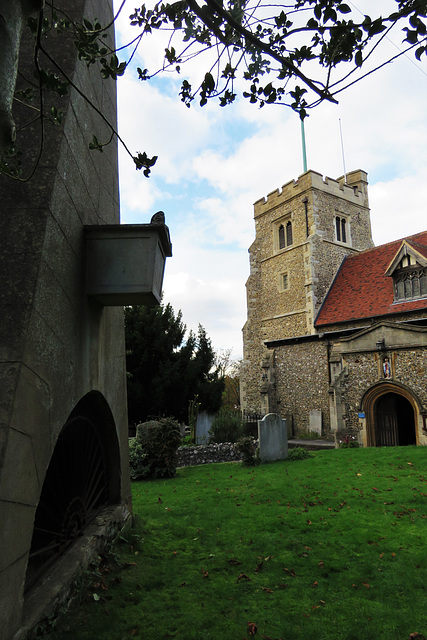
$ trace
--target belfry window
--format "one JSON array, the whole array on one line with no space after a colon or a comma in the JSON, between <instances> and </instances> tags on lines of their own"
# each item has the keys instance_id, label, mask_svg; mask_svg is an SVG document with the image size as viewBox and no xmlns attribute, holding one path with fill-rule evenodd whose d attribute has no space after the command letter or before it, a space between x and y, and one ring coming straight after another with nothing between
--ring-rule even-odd
<instances>
[{"instance_id":1,"label":"belfry window","mask_svg":"<svg viewBox=\"0 0 427 640\"><path fill-rule=\"evenodd\" d=\"M293 244L293 236L292 223L290 220L285 223L281 223L278 227L278 250L283 249L288 247Z\"/></svg>"},{"instance_id":2,"label":"belfry window","mask_svg":"<svg viewBox=\"0 0 427 640\"><path fill-rule=\"evenodd\" d=\"M288 221L286 225L286 246L290 246L293 244L292 225L291 221Z\"/></svg>"},{"instance_id":3,"label":"belfry window","mask_svg":"<svg viewBox=\"0 0 427 640\"><path fill-rule=\"evenodd\" d=\"M336 216L335 221L336 240L343 243L347 243L347 235L348 237L347 228L347 223L346 218L340 216Z\"/></svg>"},{"instance_id":4,"label":"belfry window","mask_svg":"<svg viewBox=\"0 0 427 640\"><path fill-rule=\"evenodd\" d=\"M279 249L285 248L286 247L285 234L285 229L283 224L281 224L278 229L279 245Z\"/></svg>"}]
</instances>

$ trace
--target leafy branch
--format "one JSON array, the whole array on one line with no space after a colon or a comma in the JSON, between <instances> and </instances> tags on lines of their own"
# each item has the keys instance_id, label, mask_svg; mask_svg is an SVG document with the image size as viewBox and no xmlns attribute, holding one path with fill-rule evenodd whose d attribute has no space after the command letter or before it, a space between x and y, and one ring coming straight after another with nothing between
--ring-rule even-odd
<instances>
[{"instance_id":1,"label":"leafy branch","mask_svg":"<svg viewBox=\"0 0 427 640\"><path fill-rule=\"evenodd\" d=\"M211 99L218 99L220 106L227 106L235 100L238 89L250 103L263 107L267 104L281 104L295 110L303 120L310 110L325 101L337 103L337 95L411 50L419 62L427 53L427 0L395 0L395 10L385 17L364 15L356 21L354 10L343 0L290 0L286 3L274 4L264 0L179 0L172 2L160 2L152 8L143 5L130 15L130 22L139 32L128 44L115 50L108 44L108 31L125 5L124 0L113 20L105 27L95 20L84 19L80 25L55 8L54 0L47 1L51 16L50 20L42 11L39 20L32 19L32 28L36 34L35 63L37 74L40 118L59 124L61 120L60 111L54 106L43 115L43 91L52 91L61 96L72 86L96 112L110 129L111 135L108 141L102 143L93 135L89 148L100 151L116 136L136 165L148 177L157 157L149 158L145 152L133 155L114 127L90 99L77 87L43 46L42 36L52 28L73 35L78 57L89 66L98 65L102 79L114 81L125 73L146 37L160 31L170 33L161 67L150 72L147 68L137 67L139 80L146 81L166 71L181 73L184 65L204 55L208 62L195 89L188 78L182 79L179 96L188 108L197 97L202 108ZM398 54L376 63L371 69L368 65L384 40L398 29L403 37L404 49ZM41 51L56 70L56 75L40 67L36 57ZM13 156L18 157L16 150L11 149L0 165L0 172L4 171ZM129 51L127 61L120 61L117 54L125 49ZM30 91L15 98L21 101L30 101Z\"/></svg>"}]
</instances>

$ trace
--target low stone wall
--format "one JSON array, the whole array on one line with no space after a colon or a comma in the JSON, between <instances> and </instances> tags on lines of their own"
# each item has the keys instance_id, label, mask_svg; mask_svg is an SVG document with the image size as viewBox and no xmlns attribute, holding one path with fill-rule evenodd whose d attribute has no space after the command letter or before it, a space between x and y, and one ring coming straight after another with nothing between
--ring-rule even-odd
<instances>
[{"instance_id":1,"label":"low stone wall","mask_svg":"<svg viewBox=\"0 0 427 640\"><path fill-rule=\"evenodd\" d=\"M237 449L235 443L222 443L216 444L179 447L177 451L178 457L178 467L199 465L219 462L238 461L242 460L242 454Z\"/></svg>"}]
</instances>

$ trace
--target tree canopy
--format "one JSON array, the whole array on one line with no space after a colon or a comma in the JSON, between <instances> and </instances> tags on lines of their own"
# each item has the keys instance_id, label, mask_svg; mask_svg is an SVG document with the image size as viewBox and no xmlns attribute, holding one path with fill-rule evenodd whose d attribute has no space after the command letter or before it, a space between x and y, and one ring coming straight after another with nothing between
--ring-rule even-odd
<instances>
[{"instance_id":1,"label":"tree canopy","mask_svg":"<svg viewBox=\"0 0 427 640\"><path fill-rule=\"evenodd\" d=\"M388 0L390 10L382 16L373 1L371 15L363 15L352 4L337 0L293 0L276 4L263 0L180 0L173 2L160 2L152 6L145 4L133 11L129 19L135 30L135 37L119 50L113 50L105 38L110 25L102 25L92 16L77 24L52 0L46 0L46 8L29 21L35 40L36 77L42 90L63 94L71 83L54 60L50 59L43 42L50 32L72 34L79 58L88 65L98 64L102 78L115 80L131 66L137 50L155 32L165 32L164 60L158 69L136 68L140 81L148 81L161 73L172 71L182 78L179 94L182 101L189 107L196 99L202 107L211 99L217 99L222 107L233 103L239 92L252 103L261 107L267 104L282 104L295 110L303 120L312 108L324 101L337 102L340 94L353 84L397 58L410 52L419 60L427 54L427 0ZM54 105L44 110L37 102L42 92L30 88L16 98L22 102L27 101L42 117L59 124L61 115ZM131 153L124 141L119 138L133 158L137 169L142 169L148 178L157 156L150 157L145 152ZM381 46L384 40L396 33L403 46L392 58L381 56ZM184 68L190 69L197 58L196 83L183 76ZM17 173L10 158L0 165L0 172ZM105 143L93 136L89 144L92 149L101 151ZM45 66L41 64L40 52L47 57ZM124 9L126 0L122 1L118 13ZM117 133L111 123L112 135Z\"/></svg>"},{"instance_id":2,"label":"tree canopy","mask_svg":"<svg viewBox=\"0 0 427 640\"><path fill-rule=\"evenodd\" d=\"M215 353L204 328L200 324L197 335L190 331L187 337L181 311L175 314L171 304L149 307L137 306L125 308L126 350L127 348L126 365L128 377L128 409L130 423L137 423L154 417L165 416L172 417L182 422L187 422L190 401L197 399L201 409L210 412L216 412L221 404L221 397L224 386L223 378L215 365Z\"/></svg>"},{"instance_id":3,"label":"tree canopy","mask_svg":"<svg viewBox=\"0 0 427 640\"><path fill-rule=\"evenodd\" d=\"M158 3L151 10L144 4L131 15L131 24L140 29L136 47L142 36L158 30L168 30L170 35L162 71L173 69L181 74L183 64L208 51L212 54L200 85L194 88L187 80L183 80L180 93L182 101L188 106L197 97L202 107L211 98L217 98L222 107L236 100L237 87L242 87L243 96L261 107L266 104L283 103L297 111L302 119L307 115L307 111L324 101L338 102L337 95L365 75L388 63L391 59L380 59L376 68L367 68L372 55L392 30L401 29L403 38L403 48L394 58L413 50L418 61L426 52L426 0L390 0L390 14L384 16L378 15L373 2L373 16L365 15L341 0L294 0L275 4L265 0L180 0L170 3ZM140 80L149 79L158 73L138 68ZM362 73L356 76L355 72L363 69Z\"/></svg>"}]
</instances>

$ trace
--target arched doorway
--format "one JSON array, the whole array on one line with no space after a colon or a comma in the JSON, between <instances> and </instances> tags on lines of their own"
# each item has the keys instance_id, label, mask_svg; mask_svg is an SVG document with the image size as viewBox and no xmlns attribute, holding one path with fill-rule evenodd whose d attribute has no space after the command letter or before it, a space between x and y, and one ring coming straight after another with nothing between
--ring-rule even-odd
<instances>
[{"instance_id":1,"label":"arched doorway","mask_svg":"<svg viewBox=\"0 0 427 640\"><path fill-rule=\"evenodd\" d=\"M84 531L85 527L92 521L103 507L118 501L120 493L119 486L120 465L119 450L113 417L107 403L99 392L91 392L80 401L69 417L58 438L46 473L35 516L32 539L28 562L25 591L29 590L48 569Z\"/></svg>"},{"instance_id":2,"label":"arched doorway","mask_svg":"<svg viewBox=\"0 0 427 640\"><path fill-rule=\"evenodd\" d=\"M418 403L416 399L408 389L395 383L378 384L368 390L362 401L362 408L366 416L366 445L371 446L404 446L417 444L417 425L419 413Z\"/></svg>"},{"instance_id":3,"label":"arched doorway","mask_svg":"<svg viewBox=\"0 0 427 640\"><path fill-rule=\"evenodd\" d=\"M399 394L393 393L386 393L379 398L375 403L374 410L374 420L375 442L375 446L403 446L416 444L415 419L414 410L410 402L406 398Z\"/></svg>"}]
</instances>

